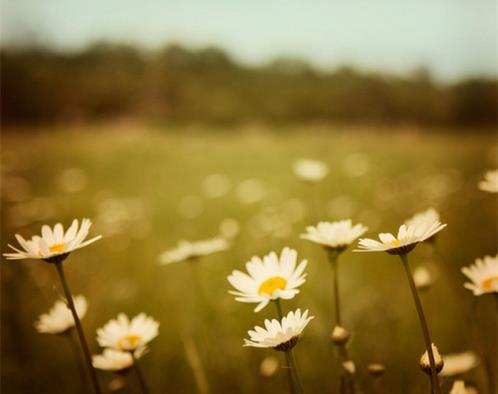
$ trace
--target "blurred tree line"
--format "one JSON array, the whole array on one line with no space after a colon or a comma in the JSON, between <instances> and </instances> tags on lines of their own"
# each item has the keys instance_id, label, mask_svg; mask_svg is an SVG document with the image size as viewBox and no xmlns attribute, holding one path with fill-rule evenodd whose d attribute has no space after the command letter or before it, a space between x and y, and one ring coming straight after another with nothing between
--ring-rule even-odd
<instances>
[{"instance_id":1,"label":"blurred tree line","mask_svg":"<svg viewBox=\"0 0 498 394\"><path fill-rule=\"evenodd\" d=\"M497 118L497 80L470 79L451 84L436 83L427 70L421 69L409 76L404 77L384 74L362 72L346 66L332 71L320 71L297 59L280 58L262 67L249 67L234 62L225 52L215 47L193 50L174 45L155 51L143 51L131 46L99 43L79 52L70 53L38 48L1 50L1 111L3 124L32 123L48 123L64 121L87 121L128 116L180 122L231 123L251 121L274 122L296 122L319 121L395 124L403 123L444 126L495 126Z\"/></svg>"}]
</instances>

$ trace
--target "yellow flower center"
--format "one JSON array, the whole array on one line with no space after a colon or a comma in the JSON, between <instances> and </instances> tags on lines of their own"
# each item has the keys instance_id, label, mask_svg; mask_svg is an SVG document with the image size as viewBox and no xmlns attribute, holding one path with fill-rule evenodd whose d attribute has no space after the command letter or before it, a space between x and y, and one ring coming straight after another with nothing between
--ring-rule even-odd
<instances>
[{"instance_id":1,"label":"yellow flower center","mask_svg":"<svg viewBox=\"0 0 498 394\"><path fill-rule=\"evenodd\" d=\"M481 286L486 290L493 290L498 289L498 275L494 275L494 276L489 277L482 281Z\"/></svg>"},{"instance_id":2,"label":"yellow flower center","mask_svg":"<svg viewBox=\"0 0 498 394\"><path fill-rule=\"evenodd\" d=\"M141 340L141 336L133 334L129 334L117 341L117 344L118 348L123 349L135 349L139 344Z\"/></svg>"},{"instance_id":3,"label":"yellow flower center","mask_svg":"<svg viewBox=\"0 0 498 394\"><path fill-rule=\"evenodd\" d=\"M395 239L391 241L391 244L394 246L396 246L400 245L401 241L399 239Z\"/></svg>"},{"instance_id":4,"label":"yellow flower center","mask_svg":"<svg viewBox=\"0 0 498 394\"><path fill-rule=\"evenodd\" d=\"M260 286L258 290L258 294L261 294L266 293L271 296L276 290L281 290L285 289L287 282L284 278L276 276L277 277L272 277L263 282Z\"/></svg>"},{"instance_id":5,"label":"yellow flower center","mask_svg":"<svg viewBox=\"0 0 498 394\"><path fill-rule=\"evenodd\" d=\"M59 253L63 251L65 244L63 243L59 243L48 247L49 251L52 253Z\"/></svg>"}]
</instances>

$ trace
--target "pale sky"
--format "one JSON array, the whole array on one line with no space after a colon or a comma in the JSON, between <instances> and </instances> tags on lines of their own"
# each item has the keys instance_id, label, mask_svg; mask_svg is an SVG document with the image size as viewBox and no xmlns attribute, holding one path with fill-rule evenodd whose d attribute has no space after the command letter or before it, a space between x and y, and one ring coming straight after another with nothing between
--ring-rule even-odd
<instances>
[{"instance_id":1,"label":"pale sky","mask_svg":"<svg viewBox=\"0 0 498 394\"><path fill-rule=\"evenodd\" d=\"M193 47L216 45L225 49L237 60L253 64L260 64L280 55L300 57L320 67L335 67L346 64L372 70L405 73L426 65L438 78L451 79L472 75L497 76L497 13L495 0L346 0L342 1L302 0L177 0L1 0L1 32L0 41L3 45L18 42L34 41L62 48L79 48L101 39L132 43L152 47L174 42Z\"/></svg>"}]
</instances>

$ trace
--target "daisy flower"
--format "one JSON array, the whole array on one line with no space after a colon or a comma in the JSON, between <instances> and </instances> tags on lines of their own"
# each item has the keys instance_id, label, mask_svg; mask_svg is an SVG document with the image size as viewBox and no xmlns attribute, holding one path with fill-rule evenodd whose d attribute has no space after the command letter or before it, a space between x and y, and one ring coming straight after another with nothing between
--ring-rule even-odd
<instances>
[{"instance_id":1,"label":"daisy flower","mask_svg":"<svg viewBox=\"0 0 498 394\"><path fill-rule=\"evenodd\" d=\"M441 376L452 376L466 373L467 372L478 366L479 362L478 358L476 354L470 351L465 351L467 352L453 354L443 355L444 362L444 366L441 372Z\"/></svg>"},{"instance_id":2,"label":"daisy flower","mask_svg":"<svg viewBox=\"0 0 498 394\"><path fill-rule=\"evenodd\" d=\"M250 261L246 263L246 267L248 274L235 270L227 278L230 283L237 291L229 291L229 293L236 296L236 301L250 303L258 303L255 312L262 310L270 301L280 299L292 299L299 291L298 287L304 283L306 274L302 274L308 261L303 260L296 267L297 259L297 252L285 246L279 257L274 251L262 258L254 256Z\"/></svg>"},{"instance_id":3,"label":"daisy flower","mask_svg":"<svg viewBox=\"0 0 498 394\"><path fill-rule=\"evenodd\" d=\"M435 365L437 373L441 372L442 368L443 370L444 363L443 359L440 354L437 348L433 343L432 346L432 350L434 357ZM427 351L427 349L421 357L420 362L420 366L422 370L426 373L430 375L431 373L431 369L429 356Z\"/></svg>"},{"instance_id":4,"label":"daisy flower","mask_svg":"<svg viewBox=\"0 0 498 394\"><path fill-rule=\"evenodd\" d=\"M170 249L162 253L159 258L161 265L166 265L187 260L193 259L214 253L226 250L229 248L229 243L226 239L219 237L215 237L215 238L193 242L183 240L179 241L178 246L172 249Z\"/></svg>"},{"instance_id":5,"label":"daisy flower","mask_svg":"<svg viewBox=\"0 0 498 394\"><path fill-rule=\"evenodd\" d=\"M476 297L477 296L488 293L498 293L498 254L495 256L486 256L481 259L476 259L475 263L468 267L463 267L461 271L466 276L473 282L464 283L464 287L472 291Z\"/></svg>"},{"instance_id":6,"label":"daisy flower","mask_svg":"<svg viewBox=\"0 0 498 394\"><path fill-rule=\"evenodd\" d=\"M266 319L264 322L265 328L257 326L253 330L249 330L248 333L250 340L244 338L244 346L249 346L261 348L272 348L279 351L287 351L291 349L296 345L300 335L309 322L314 316L308 316L308 309L302 314L298 308L295 312L291 311L279 321L275 319L271 320Z\"/></svg>"},{"instance_id":7,"label":"daisy flower","mask_svg":"<svg viewBox=\"0 0 498 394\"><path fill-rule=\"evenodd\" d=\"M414 249L417 244L430 238L447 226L437 221L429 225L424 225L420 227L401 225L398 232L397 237L389 233L380 233L379 236L380 241L369 239L359 239L359 249L355 250L357 252L386 252L390 254L397 255L405 254Z\"/></svg>"},{"instance_id":8,"label":"daisy flower","mask_svg":"<svg viewBox=\"0 0 498 394\"><path fill-rule=\"evenodd\" d=\"M116 371L120 371L128 368L132 366L134 362L134 358L137 359L141 357L146 351L145 346L135 351L133 356L127 351L123 351L110 348L104 349L102 353L103 354L93 355L92 359L92 363L95 368L103 370Z\"/></svg>"},{"instance_id":9,"label":"daisy flower","mask_svg":"<svg viewBox=\"0 0 498 394\"><path fill-rule=\"evenodd\" d=\"M308 226L305 233L301 235L301 239L306 239L323 246L328 249L331 249L337 251L342 251L348 247L352 242L367 231L367 228L361 224L352 225L352 221L348 219L349 220L345 220L334 222L320 222L315 226Z\"/></svg>"},{"instance_id":10,"label":"daisy flower","mask_svg":"<svg viewBox=\"0 0 498 394\"><path fill-rule=\"evenodd\" d=\"M479 182L478 185L479 189L485 191L492 193L498 193L498 169L494 169L496 170L491 170L486 172L485 174L485 178L484 180Z\"/></svg>"},{"instance_id":11,"label":"daisy flower","mask_svg":"<svg viewBox=\"0 0 498 394\"><path fill-rule=\"evenodd\" d=\"M92 222L88 219L83 219L79 228L78 224L78 220L75 218L70 226L65 233L62 223L56 223L53 229L44 224L41 229L41 236L36 235L29 240L25 240L21 235L17 234L15 236L22 249L19 249L9 244L8 246L16 252L14 253L6 253L2 254L9 260L26 259L39 259L50 262L62 261L70 252L84 247L100 239L101 235L85 240L88 235Z\"/></svg>"},{"instance_id":12,"label":"daisy flower","mask_svg":"<svg viewBox=\"0 0 498 394\"><path fill-rule=\"evenodd\" d=\"M58 299L48 313L40 315L39 319L34 324L36 329L39 333L58 334L64 333L75 325L75 323L71 311L68 307L66 302ZM78 316L81 320L85 316L87 309L87 301L85 297L80 294L73 299Z\"/></svg>"},{"instance_id":13,"label":"daisy flower","mask_svg":"<svg viewBox=\"0 0 498 394\"><path fill-rule=\"evenodd\" d=\"M308 159L299 159L294 163L293 168L294 173L297 178L303 181L308 182L318 182L322 180L328 173L328 168L327 164L321 161Z\"/></svg>"},{"instance_id":14,"label":"daisy flower","mask_svg":"<svg viewBox=\"0 0 498 394\"><path fill-rule=\"evenodd\" d=\"M427 210L416 214L405 222L406 226L409 227L411 226L417 228L429 228L432 224L437 222L441 222L440 216L438 212L433 208Z\"/></svg>"},{"instance_id":15,"label":"daisy flower","mask_svg":"<svg viewBox=\"0 0 498 394\"><path fill-rule=\"evenodd\" d=\"M110 320L104 327L97 329L97 340L100 346L107 347L119 350L132 351L143 347L158 335L158 331L159 323L152 318L147 316L143 313L139 314L130 321L126 315L121 313L114 319Z\"/></svg>"}]
</instances>

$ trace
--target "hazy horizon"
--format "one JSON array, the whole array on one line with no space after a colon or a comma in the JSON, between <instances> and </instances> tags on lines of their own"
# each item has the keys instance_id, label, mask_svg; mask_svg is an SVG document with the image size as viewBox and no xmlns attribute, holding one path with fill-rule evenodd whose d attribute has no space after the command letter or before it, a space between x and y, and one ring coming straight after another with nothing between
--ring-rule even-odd
<instances>
[{"instance_id":1,"label":"hazy horizon","mask_svg":"<svg viewBox=\"0 0 498 394\"><path fill-rule=\"evenodd\" d=\"M234 4L227 1L202 1L164 2L153 0L140 4L131 0L111 0L101 3L94 0L50 0L40 3L24 0L1 0L1 46L36 43L66 50L80 49L96 41L124 42L148 48L154 48L173 43L191 47L217 46L225 50L237 61L254 65L262 64L281 56L300 58L319 68L330 68L346 65L373 71L408 73L421 67L427 67L436 78L448 80L471 76L497 76L496 4L492 0L470 3L463 0L441 0L436 3L427 0L414 4L401 4L394 0L382 0L374 3L362 0L351 3L316 1L308 3L288 2L273 0L263 3L258 2Z\"/></svg>"}]
</instances>

